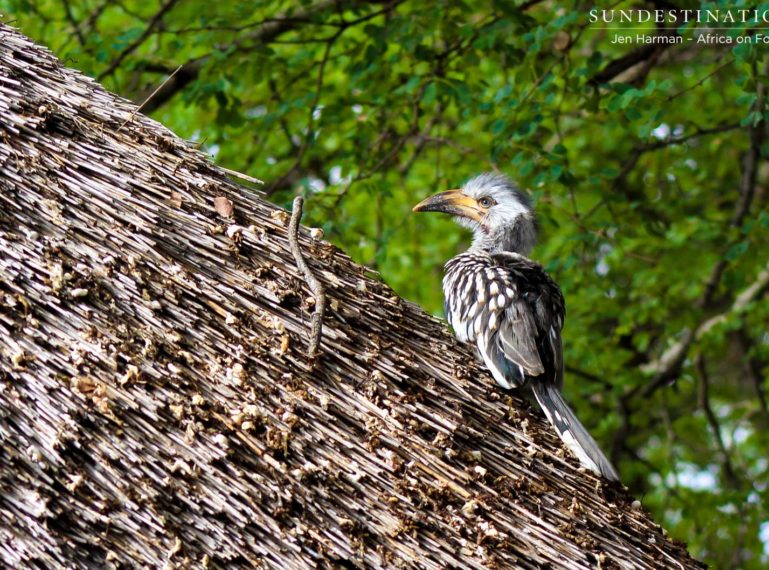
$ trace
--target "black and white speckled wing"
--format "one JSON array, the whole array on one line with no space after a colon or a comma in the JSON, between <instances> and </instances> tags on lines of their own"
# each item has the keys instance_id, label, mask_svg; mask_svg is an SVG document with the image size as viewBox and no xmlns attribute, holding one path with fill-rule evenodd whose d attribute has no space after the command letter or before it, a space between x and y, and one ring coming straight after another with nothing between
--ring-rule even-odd
<instances>
[{"instance_id":1,"label":"black and white speckled wing","mask_svg":"<svg viewBox=\"0 0 769 570\"><path fill-rule=\"evenodd\" d=\"M546 304L550 297L558 297L562 301L558 288L546 275L539 265L525 258L511 254L491 256L485 253L467 253L459 256L447 264L444 282L444 294L446 315L460 341L475 343L484 362L498 383L507 389L523 385L529 377L538 377L548 372L548 365L561 363L561 354L542 354L543 349L549 352L556 348L560 351L560 327L562 323L562 308L556 319L552 314L553 310ZM557 329L553 339L543 343L542 329ZM548 289L543 296L542 286ZM545 322L539 323L538 318Z\"/></svg>"},{"instance_id":2,"label":"black and white speckled wing","mask_svg":"<svg viewBox=\"0 0 769 570\"><path fill-rule=\"evenodd\" d=\"M516 254L505 253L492 256L494 261L508 270L509 280L518 287L520 294L518 299L508 310L508 320L511 324L507 332L513 336L527 332L534 340L541 366L538 370L527 371L528 375L561 388L563 383L563 365L561 332L564 324L565 306L563 296L558 286L539 264ZM524 329L516 324L519 312L526 312L529 318L529 325ZM515 351L505 349L505 355L515 359ZM501 334L503 346L507 346L505 334Z\"/></svg>"}]
</instances>

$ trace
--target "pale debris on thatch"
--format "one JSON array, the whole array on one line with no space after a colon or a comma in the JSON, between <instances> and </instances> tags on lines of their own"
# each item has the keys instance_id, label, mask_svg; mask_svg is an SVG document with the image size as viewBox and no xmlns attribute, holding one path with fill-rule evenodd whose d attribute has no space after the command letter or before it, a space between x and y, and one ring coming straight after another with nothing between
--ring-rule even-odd
<instances>
[{"instance_id":1,"label":"pale debris on thatch","mask_svg":"<svg viewBox=\"0 0 769 570\"><path fill-rule=\"evenodd\" d=\"M11 567L215 567L262 566L285 569L318 567L519 568L698 568L683 546L672 542L627 493L579 470L543 421L517 399L501 394L440 322L400 298L338 250L301 232L300 245L311 269L322 281L328 300L319 357L313 369L305 356L313 301L286 243L286 214L230 180L201 153L90 80L60 64L54 56L9 27L0 27L0 516L0 558ZM216 213L216 196L232 201L231 217Z\"/></svg>"}]
</instances>

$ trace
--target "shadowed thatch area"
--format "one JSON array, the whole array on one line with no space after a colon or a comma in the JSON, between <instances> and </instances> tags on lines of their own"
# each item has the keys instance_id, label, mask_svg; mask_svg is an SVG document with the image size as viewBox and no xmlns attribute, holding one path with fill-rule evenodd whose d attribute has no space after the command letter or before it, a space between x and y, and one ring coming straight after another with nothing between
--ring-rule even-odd
<instances>
[{"instance_id":1,"label":"shadowed thatch area","mask_svg":"<svg viewBox=\"0 0 769 570\"><path fill-rule=\"evenodd\" d=\"M520 568L698 568L683 546L671 542L629 495L578 469L545 423L518 400L502 395L464 347L457 346L444 324L402 300L339 250L300 231L300 244L309 265L326 289L327 309L319 355L313 368L305 356L313 301L287 245L287 214L230 180L201 153L90 80L64 67L48 52L10 28L0 27L0 518L0 558L12 567L212 567L261 566L280 569L317 567ZM233 218L222 217L213 206L216 196L227 196L234 205Z\"/></svg>"}]
</instances>

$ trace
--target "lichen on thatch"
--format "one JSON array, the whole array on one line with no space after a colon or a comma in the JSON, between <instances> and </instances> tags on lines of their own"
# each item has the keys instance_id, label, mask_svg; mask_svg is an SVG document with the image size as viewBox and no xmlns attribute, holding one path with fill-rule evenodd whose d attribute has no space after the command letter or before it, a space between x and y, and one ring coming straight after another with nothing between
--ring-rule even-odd
<instances>
[{"instance_id":1,"label":"lichen on thatch","mask_svg":"<svg viewBox=\"0 0 769 570\"><path fill-rule=\"evenodd\" d=\"M682 546L671 541L630 496L579 469L537 414L513 397L500 393L440 322L399 297L335 247L299 232L304 258L325 287L328 302L318 360L312 368L305 355L313 301L286 243L287 214L230 180L201 153L94 82L64 67L48 52L9 27L0 27L0 468L0 558L12 567L214 567L263 566L273 568L343 567L486 568L699 567ZM233 212L217 212L216 198L230 200Z\"/></svg>"}]
</instances>

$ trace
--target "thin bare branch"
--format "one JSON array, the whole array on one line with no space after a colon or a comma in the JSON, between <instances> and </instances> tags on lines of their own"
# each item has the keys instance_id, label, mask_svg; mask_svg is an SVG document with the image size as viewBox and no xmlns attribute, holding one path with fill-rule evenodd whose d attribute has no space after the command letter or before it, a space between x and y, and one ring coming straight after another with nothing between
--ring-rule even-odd
<instances>
[{"instance_id":1,"label":"thin bare branch","mask_svg":"<svg viewBox=\"0 0 769 570\"><path fill-rule=\"evenodd\" d=\"M736 60L732 57L725 62L719 65L712 71L707 74L693 84L667 97L667 101L669 102L695 89L705 83L706 81L734 63Z\"/></svg>"},{"instance_id":2,"label":"thin bare branch","mask_svg":"<svg viewBox=\"0 0 769 570\"><path fill-rule=\"evenodd\" d=\"M628 200L639 202L641 209L655 218L659 218L662 214L653 210L644 204L643 196L633 189L628 187L625 182L630 173L636 168L640 159L645 153L652 152L688 142L701 137L726 132L740 128L740 123L727 123L713 127L705 128L697 127L690 133L676 137L671 136L665 139L649 143L639 145L633 148L629 156L622 165L618 174L612 182L612 189L625 195ZM582 217L583 221L589 218L602 207L606 205L606 199L601 199Z\"/></svg>"},{"instance_id":3,"label":"thin bare branch","mask_svg":"<svg viewBox=\"0 0 769 570\"><path fill-rule=\"evenodd\" d=\"M666 383L676 376L692 344L701 338L717 325L725 321L730 317L743 311L748 305L762 296L769 288L769 263L760 271L755 281L738 295L730 307L724 312L713 316L705 320L693 330L687 329L683 332L680 339L666 350L659 359L646 364L641 367L643 372L655 375L652 381L643 385L642 389L633 391L643 397L647 397L658 388Z\"/></svg>"},{"instance_id":4,"label":"thin bare branch","mask_svg":"<svg viewBox=\"0 0 769 570\"><path fill-rule=\"evenodd\" d=\"M236 39L230 44L216 47L220 51L232 49L238 51L247 51L271 42L283 34L296 29L303 23L310 21L313 16L335 7L340 11L359 4L353 0L321 0L316 3L303 8L293 9L289 12L277 16L251 32ZM192 81L196 79L212 55L209 54L184 63L176 81L170 83L162 89L147 110L149 112L163 105ZM369 20L397 7L403 0L392 0L383 5L380 10L367 14L356 20L339 23L341 30Z\"/></svg>"},{"instance_id":5,"label":"thin bare branch","mask_svg":"<svg viewBox=\"0 0 769 570\"><path fill-rule=\"evenodd\" d=\"M64 9L65 17L72 27L73 32L78 41L79 45L83 48L86 44L86 40L75 19L72 10L69 0L62 0L62 4Z\"/></svg>"},{"instance_id":6,"label":"thin bare branch","mask_svg":"<svg viewBox=\"0 0 769 570\"><path fill-rule=\"evenodd\" d=\"M97 81L101 81L106 77L114 73L117 68L122 64L123 60L140 46L153 32L162 19L173 7L178 0L167 0L161 6L157 13L150 19L145 29L139 37L124 48L105 70L98 74Z\"/></svg>"},{"instance_id":7,"label":"thin bare branch","mask_svg":"<svg viewBox=\"0 0 769 570\"><path fill-rule=\"evenodd\" d=\"M157 93L162 89L164 85L171 81L176 74L178 73L182 66L180 66L175 69L156 89L152 91L144 101L138 106L134 110L131 114L119 127L116 131L119 131L129 122L134 118L136 114L140 112L145 106L153 97Z\"/></svg>"},{"instance_id":8,"label":"thin bare branch","mask_svg":"<svg viewBox=\"0 0 769 570\"><path fill-rule=\"evenodd\" d=\"M704 412L709 425L713 433L717 446L722 457L724 474L727 482L732 488L739 487L739 481L733 467L730 454L723 440L719 422L710 402L709 379L705 359L702 355L698 355L695 365L699 378L699 388L698 401L700 406Z\"/></svg>"},{"instance_id":9,"label":"thin bare branch","mask_svg":"<svg viewBox=\"0 0 769 570\"><path fill-rule=\"evenodd\" d=\"M109 0L106 0L96 7L86 19L80 22L76 31L76 33L82 34L85 37L92 33L98 20L104 12L111 4Z\"/></svg>"},{"instance_id":10,"label":"thin bare branch","mask_svg":"<svg viewBox=\"0 0 769 570\"><path fill-rule=\"evenodd\" d=\"M294 199L288 233L289 245L298 267L303 274L306 282L313 294L315 304L313 313L311 335L308 347L308 358L314 359L321 341L322 331L322 325L325 309L325 293L322 285L312 272L304 259L298 243L298 232L303 210L303 199L300 195Z\"/></svg>"},{"instance_id":11,"label":"thin bare branch","mask_svg":"<svg viewBox=\"0 0 769 570\"><path fill-rule=\"evenodd\" d=\"M248 175L244 173L233 170L220 166L218 168L230 175L236 178L257 184L264 184L264 181L254 177Z\"/></svg>"},{"instance_id":12,"label":"thin bare branch","mask_svg":"<svg viewBox=\"0 0 769 570\"><path fill-rule=\"evenodd\" d=\"M606 390L613 390L613 385L602 376L581 369L575 366L566 364L565 367L565 371L576 376L578 376L583 379L601 386Z\"/></svg>"},{"instance_id":13,"label":"thin bare branch","mask_svg":"<svg viewBox=\"0 0 769 570\"><path fill-rule=\"evenodd\" d=\"M763 385L763 377L761 369L761 364L755 356L751 353L754 342L744 327L737 332L737 337L743 353L745 361L744 364L746 372L756 393L760 412L765 422L769 423L769 407Z\"/></svg>"},{"instance_id":14,"label":"thin bare branch","mask_svg":"<svg viewBox=\"0 0 769 570\"><path fill-rule=\"evenodd\" d=\"M293 166L282 176L266 189L266 194L269 196L282 186L285 181L292 175L294 171L300 167L306 152L309 147L315 132L315 118L317 111L324 80L325 69L334 43L342 34L345 28L340 28L332 37L328 39L320 64L317 76L314 96L308 110L307 129L301 145L297 151L295 160Z\"/></svg>"}]
</instances>

